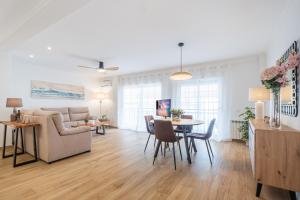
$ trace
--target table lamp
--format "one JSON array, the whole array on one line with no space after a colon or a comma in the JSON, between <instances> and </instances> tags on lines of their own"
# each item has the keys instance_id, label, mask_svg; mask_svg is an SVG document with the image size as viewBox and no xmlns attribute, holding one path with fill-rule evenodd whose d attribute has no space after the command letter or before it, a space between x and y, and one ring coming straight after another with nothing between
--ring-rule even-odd
<instances>
[{"instance_id":1,"label":"table lamp","mask_svg":"<svg viewBox=\"0 0 300 200\"><path fill-rule=\"evenodd\" d=\"M290 104L292 101L292 86L288 85L290 86L288 86L281 88L281 92L280 93L281 97L281 101L287 104Z\"/></svg>"},{"instance_id":2,"label":"table lamp","mask_svg":"<svg viewBox=\"0 0 300 200\"><path fill-rule=\"evenodd\" d=\"M267 89L262 87L259 87L255 88L249 88L249 101L253 101L256 102L255 105L255 119L264 119L265 112L264 109L264 102L262 101L270 100L270 90Z\"/></svg>"},{"instance_id":3,"label":"table lamp","mask_svg":"<svg viewBox=\"0 0 300 200\"><path fill-rule=\"evenodd\" d=\"M11 114L10 119L11 117L11 121L16 121L18 117L18 114L16 108L22 107L23 106L22 101L22 99L21 98L7 98L6 104L6 108L7 107L13 108L13 114Z\"/></svg>"}]
</instances>

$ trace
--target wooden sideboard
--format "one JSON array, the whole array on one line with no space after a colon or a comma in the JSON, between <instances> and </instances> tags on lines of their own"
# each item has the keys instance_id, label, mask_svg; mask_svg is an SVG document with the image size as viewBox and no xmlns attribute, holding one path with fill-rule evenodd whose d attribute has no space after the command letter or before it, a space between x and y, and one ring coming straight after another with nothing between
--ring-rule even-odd
<instances>
[{"instance_id":1,"label":"wooden sideboard","mask_svg":"<svg viewBox=\"0 0 300 200\"><path fill-rule=\"evenodd\" d=\"M290 193L291 199L296 199L296 195L295 192L300 192L300 132L284 125L279 129L271 128L262 120L251 120L249 124L249 146L250 156L253 174L257 182L256 196L259 197L262 185L268 185L288 190Z\"/></svg>"}]
</instances>

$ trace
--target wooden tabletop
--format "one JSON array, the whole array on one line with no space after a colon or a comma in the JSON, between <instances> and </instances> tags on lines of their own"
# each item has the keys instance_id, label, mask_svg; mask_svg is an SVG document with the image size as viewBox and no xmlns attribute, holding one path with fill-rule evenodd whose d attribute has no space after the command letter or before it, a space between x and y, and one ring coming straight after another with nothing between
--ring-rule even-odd
<instances>
[{"instance_id":1,"label":"wooden tabletop","mask_svg":"<svg viewBox=\"0 0 300 200\"><path fill-rule=\"evenodd\" d=\"M34 122L29 123L25 123L14 121L0 121L0 124L6 125L14 128L24 128L38 126L41 124Z\"/></svg>"},{"instance_id":2,"label":"wooden tabletop","mask_svg":"<svg viewBox=\"0 0 300 200\"><path fill-rule=\"evenodd\" d=\"M177 126L182 126L195 125L199 125L204 124L204 121L200 120L186 119L180 119L179 121L175 121L170 119L159 119L162 120L171 121L172 125ZM152 123L154 123L154 120L149 121Z\"/></svg>"}]
</instances>

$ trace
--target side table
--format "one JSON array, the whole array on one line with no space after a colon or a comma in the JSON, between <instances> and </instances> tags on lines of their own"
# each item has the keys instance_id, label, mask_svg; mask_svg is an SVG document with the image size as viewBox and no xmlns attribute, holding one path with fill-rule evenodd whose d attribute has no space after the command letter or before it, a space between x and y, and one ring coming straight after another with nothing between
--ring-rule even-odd
<instances>
[{"instance_id":1,"label":"side table","mask_svg":"<svg viewBox=\"0 0 300 200\"><path fill-rule=\"evenodd\" d=\"M106 132L105 128L110 126L109 122L111 121L107 120L103 121L95 120L92 122L84 123L80 123L72 127L84 126L88 126L92 128L95 128L90 130L92 131L95 131L96 134L105 135L106 133ZM102 131L99 130L103 129L102 130Z\"/></svg>"},{"instance_id":2,"label":"side table","mask_svg":"<svg viewBox=\"0 0 300 200\"><path fill-rule=\"evenodd\" d=\"M31 163L38 161L37 149L36 132L36 127L40 126L40 124L38 123L24 123L18 122L4 121L0 121L0 124L3 124L4 126L4 130L3 147L2 158L5 158L13 156L13 167L16 167ZM34 159L18 163L16 162L17 158L17 155L24 154L25 152L24 148L23 135L23 129L25 128L29 128L32 127L33 131L33 135L34 155ZM14 147L13 154L9 155L6 155L5 153L6 147L6 143L7 127L10 127L14 129L15 137L14 136L13 147ZM19 133L21 134L21 138L22 152L17 153L18 145L18 141Z\"/></svg>"},{"instance_id":3,"label":"side table","mask_svg":"<svg viewBox=\"0 0 300 200\"><path fill-rule=\"evenodd\" d=\"M96 123L97 127L96 125L96 134L105 135L106 133L106 129L104 128L109 127L110 123L110 121L108 120L98 120ZM102 127L102 132L99 131L99 129L101 129Z\"/></svg>"}]
</instances>

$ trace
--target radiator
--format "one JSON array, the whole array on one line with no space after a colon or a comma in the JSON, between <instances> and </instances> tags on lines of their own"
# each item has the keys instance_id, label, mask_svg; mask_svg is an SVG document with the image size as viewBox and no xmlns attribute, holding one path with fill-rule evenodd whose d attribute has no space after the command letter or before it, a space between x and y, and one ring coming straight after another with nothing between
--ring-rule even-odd
<instances>
[{"instance_id":1,"label":"radiator","mask_svg":"<svg viewBox=\"0 0 300 200\"><path fill-rule=\"evenodd\" d=\"M242 125L243 121L239 120L231 120L231 126L230 124L231 128L230 126L231 131L231 135L232 139L236 139L239 140L243 137L242 136L239 130L239 129Z\"/></svg>"}]
</instances>

